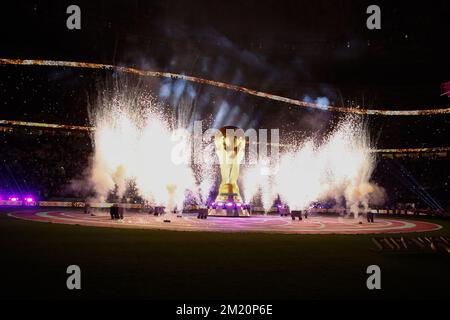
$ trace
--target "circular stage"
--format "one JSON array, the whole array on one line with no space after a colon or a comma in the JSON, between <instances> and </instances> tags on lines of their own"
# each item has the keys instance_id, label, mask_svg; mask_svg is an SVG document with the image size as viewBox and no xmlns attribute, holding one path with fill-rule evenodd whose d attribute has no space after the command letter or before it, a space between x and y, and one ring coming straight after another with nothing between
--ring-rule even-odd
<instances>
[{"instance_id":1,"label":"circular stage","mask_svg":"<svg viewBox=\"0 0 450 320\"><path fill-rule=\"evenodd\" d=\"M28 211L12 211L8 215L15 218L34 221L87 226L102 227L169 230L178 231L236 232L252 232L294 234L369 234L422 232L438 230L441 226L433 223L415 220L376 218L375 223L368 223L364 221L360 224L358 220L351 218L345 218L325 216L314 216L307 219L293 221L290 217L268 216L254 216L242 218L210 217L204 220L198 219L193 215L186 215L179 217L174 215L158 217L152 215L140 213L128 213L123 220L111 220L109 214L101 212L90 215L75 211L40 210Z\"/></svg>"}]
</instances>

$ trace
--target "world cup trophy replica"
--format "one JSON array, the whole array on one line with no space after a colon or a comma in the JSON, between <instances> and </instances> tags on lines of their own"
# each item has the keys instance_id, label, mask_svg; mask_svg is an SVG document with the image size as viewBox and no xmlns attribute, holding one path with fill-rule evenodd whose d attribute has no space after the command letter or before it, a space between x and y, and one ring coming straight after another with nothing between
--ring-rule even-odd
<instances>
[{"instance_id":1,"label":"world cup trophy replica","mask_svg":"<svg viewBox=\"0 0 450 320\"><path fill-rule=\"evenodd\" d=\"M208 213L209 215L228 216L249 216L248 208L243 204L239 189L237 182L238 181L240 165L245 155L245 138L242 130L233 126L227 126L220 129L214 138L216 153L219 159L221 178L221 182L218 190L218 194Z\"/></svg>"}]
</instances>

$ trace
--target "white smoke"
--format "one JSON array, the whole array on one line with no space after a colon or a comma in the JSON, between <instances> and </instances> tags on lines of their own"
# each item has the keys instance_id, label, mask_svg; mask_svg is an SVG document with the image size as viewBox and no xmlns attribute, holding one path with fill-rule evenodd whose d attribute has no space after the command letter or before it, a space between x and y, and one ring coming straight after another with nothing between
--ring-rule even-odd
<instances>
[{"instance_id":1,"label":"white smoke","mask_svg":"<svg viewBox=\"0 0 450 320\"><path fill-rule=\"evenodd\" d=\"M277 195L273 185L273 177L270 173L267 167L265 162L258 162L257 164L244 168L241 180L243 196L244 196L244 201L248 203L254 202L257 199L261 200L263 206L266 211L270 210L271 207Z\"/></svg>"}]
</instances>

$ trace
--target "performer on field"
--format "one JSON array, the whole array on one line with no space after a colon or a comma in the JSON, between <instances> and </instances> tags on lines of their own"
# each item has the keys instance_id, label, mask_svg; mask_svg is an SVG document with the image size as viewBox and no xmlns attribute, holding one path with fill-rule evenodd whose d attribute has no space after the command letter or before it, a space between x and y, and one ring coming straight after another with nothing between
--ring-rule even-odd
<instances>
[{"instance_id":1,"label":"performer on field","mask_svg":"<svg viewBox=\"0 0 450 320\"><path fill-rule=\"evenodd\" d=\"M123 205L119 205L118 210L118 218L122 220L124 217L124 213L125 207L124 209Z\"/></svg>"},{"instance_id":2,"label":"performer on field","mask_svg":"<svg viewBox=\"0 0 450 320\"><path fill-rule=\"evenodd\" d=\"M89 202L85 202L84 213L86 214L90 214L91 212L91 207Z\"/></svg>"},{"instance_id":3,"label":"performer on field","mask_svg":"<svg viewBox=\"0 0 450 320\"><path fill-rule=\"evenodd\" d=\"M111 220L114 220L115 219L114 208L115 205L113 204L110 208L109 210L111 218Z\"/></svg>"}]
</instances>

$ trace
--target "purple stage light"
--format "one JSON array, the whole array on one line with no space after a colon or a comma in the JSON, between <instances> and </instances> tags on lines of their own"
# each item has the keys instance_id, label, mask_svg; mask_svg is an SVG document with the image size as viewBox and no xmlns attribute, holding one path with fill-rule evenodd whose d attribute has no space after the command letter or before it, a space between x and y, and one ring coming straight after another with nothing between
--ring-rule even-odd
<instances>
[{"instance_id":1,"label":"purple stage light","mask_svg":"<svg viewBox=\"0 0 450 320\"><path fill-rule=\"evenodd\" d=\"M233 203L231 202L227 202L226 206L227 205L229 207L233 206Z\"/></svg>"},{"instance_id":2,"label":"purple stage light","mask_svg":"<svg viewBox=\"0 0 450 320\"><path fill-rule=\"evenodd\" d=\"M15 202L19 200L20 199L16 196L12 196L8 198L10 199L8 200Z\"/></svg>"},{"instance_id":3,"label":"purple stage light","mask_svg":"<svg viewBox=\"0 0 450 320\"><path fill-rule=\"evenodd\" d=\"M445 96L445 95L450 98L450 82L446 82L448 83L442 83L441 86L442 92L441 96Z\"/></svg>"},{"instance_id":4,"label":"purple stage light","mask_svg":"<svg viewBox=\"0 0 450 320\"><path fill-rule=\"evenodd\" d=\"M30 203L34 201L35 200L31 197L26 197L25 200L27 203Z\"/></svg>"}]
</instances>

